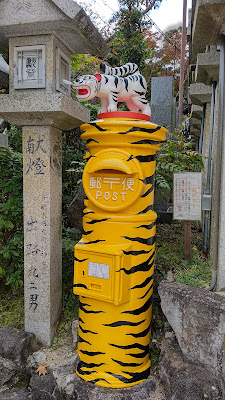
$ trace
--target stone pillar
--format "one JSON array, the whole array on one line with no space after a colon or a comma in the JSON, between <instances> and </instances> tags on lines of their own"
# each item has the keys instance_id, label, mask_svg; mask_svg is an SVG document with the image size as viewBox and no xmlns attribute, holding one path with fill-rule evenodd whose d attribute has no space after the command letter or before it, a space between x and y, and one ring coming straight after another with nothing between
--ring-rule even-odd
<instances>
[{"instance_id":1,"label":"stone pillar","mask_svg":"<svg viewBox=\"0 0 225 400\"><path fill-rule=\"evenodd\" d=\"M208 167L208 162L209 142L210 130L211 110L211 104L209 101L207 104L206 102L205 116L204 129L203 134L202 151L204 168L203 181L203 190L205 189L207 177Z\"/></svg>"},{"instance_id":2,"label":"stone pillar","mask_svg":"<svg viewBox=\"0 0 225 400\"><path fill-rule=\"evenodd\" d=\"M173 90L173 76L165 76L163 77L153 77L151 85L151 108L152 114L151 118L154 122L161 126L165 126L171 131L174 125L174 118L173 113L174 109ZM176 110L175 113L176 115Z\"/></svg>"},{"instance_id":3,"label":"stone pillar","mask_svg":"<svg viewBox=\"0 0 225 400\"><path fill-rule=\"evenodd\" d=\"M61 313L61 301L62 273L61 269L62 249L61 234L62 202L61 139L62 131L51 126L27 126L23 128L23 165L24 215L24 242L25 298L25 331L35 332L37 338L45 344L49 346L55 334Z\"/></svg>"},{"instance_id":4,"label":"stone pillar","mask_svg":"<svg viewBox=\"0 0 225 400\"><path fill-rule=\"evenodd\" d=\"M61 223L62 193L61 152L61 138L62 130L70 130L89 120L89 111L80 104L71 99L69 87L63 81L71 79L70 66L71 55L83 53L99 55L101 57L108 53L108 48L100 34L80 6L74 0L51 0L27 2L22 0L1 1L0 40L0 50L9 51L9 94L0 95L0 117L11 123L23 127L24 183L24 218L25 272L25 329L34 333L43 344L49 345L54 336L61 313L62 262Z\"/></svg>"}]
</instances>

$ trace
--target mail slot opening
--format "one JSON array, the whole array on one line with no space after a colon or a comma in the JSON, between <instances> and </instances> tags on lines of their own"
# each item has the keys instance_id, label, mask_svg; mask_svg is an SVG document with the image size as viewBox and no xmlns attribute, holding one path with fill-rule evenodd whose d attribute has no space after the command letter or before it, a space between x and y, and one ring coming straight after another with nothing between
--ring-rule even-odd
<instances>
[{"instance_id":1,"label":"mail slot opening","mask_svg":"<svg viewBox=\"0 0 225 400\"><path fill-rule=\"evenodd\" d=\"M91 284L91 288L97 290L101 290L101 285L95 284Z\"/></svg>"}]
</instances>

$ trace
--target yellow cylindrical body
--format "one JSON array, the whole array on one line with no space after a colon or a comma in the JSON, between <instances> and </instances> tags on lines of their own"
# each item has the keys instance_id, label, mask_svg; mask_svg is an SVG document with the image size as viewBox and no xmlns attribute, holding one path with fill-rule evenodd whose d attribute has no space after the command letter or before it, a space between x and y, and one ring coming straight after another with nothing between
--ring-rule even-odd
<instances>
[{"instance_id":1,"label":"yellow cylindrical body","mask_svg":"<svg viewBox=\"0 0 225 400\"><path fill-rule=\"evenodd\" d=\"M82 138L86 143L89 150L88 161L83 174L83 184L87 197L85 204L82 239L75 247L75 262L74 293L80 295L78 352L81 360L76 373L83 379L104 387L119 388L135 385L146 379L150 371L149 349L154 261L156 214L153 210L154 190L155 157L160 145L166 138L167 130L147 121L131 118L106 118L81 126L84 131Z\"/></svg>"}]
</instances>

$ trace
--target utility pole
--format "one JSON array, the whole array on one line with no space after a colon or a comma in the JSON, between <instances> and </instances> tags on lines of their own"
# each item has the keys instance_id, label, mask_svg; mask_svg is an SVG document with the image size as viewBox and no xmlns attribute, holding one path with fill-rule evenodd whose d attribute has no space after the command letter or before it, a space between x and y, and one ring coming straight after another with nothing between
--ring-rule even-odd
<instances>
[{"instance_id":1,"label":"utility pole","mask_svg":"<svg viewBox=\"0 0 225 400\"><path fill-rule=\"evenodd\" d=\"M185 55L186 39L186 18L187 4L187 0L183 0L183 15L182 32L182 36L181 55L180 72L179 91L179 107L178 122L178 126L182 124L183 101L183 96L184 72Z\"/></svg>"}]
</instances>

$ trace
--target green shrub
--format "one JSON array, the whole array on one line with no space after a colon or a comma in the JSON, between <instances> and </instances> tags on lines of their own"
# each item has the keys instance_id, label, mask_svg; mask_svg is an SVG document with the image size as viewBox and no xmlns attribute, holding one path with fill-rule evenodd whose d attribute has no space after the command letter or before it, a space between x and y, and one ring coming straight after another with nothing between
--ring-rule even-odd
<instances>
[{"instance_id":1,"label":"green shrub","mask_svg":"<svg viewBox=\"0 0 225 400\"><path fill-rule=\"evenodd\" d=\"M22 184L22 154L10 149L8 150L0 149L0 174L1 178L0 191L0 277L6 285L10 285L16 288L17 287L23 285L23 207Z\"/></svg>"},{"instance_id":2,"label":"green shrub","mask_svg":"<svg viewBox=\"0 0 225 400\"><path fill-rule=\"evenodd\" d=\"M160 189L162 192L165 190L172 192L173 186L173 173L187 172L190 171L196 172L198 170L202 170L204 166L203 165L202 155L197 152L192 150L193 144L192 142L186 140L183 136L179 135L171 134L167 142L163 145L159 154L158 155L156 165L156 187Z\"/></svg>"}]
</instances>

